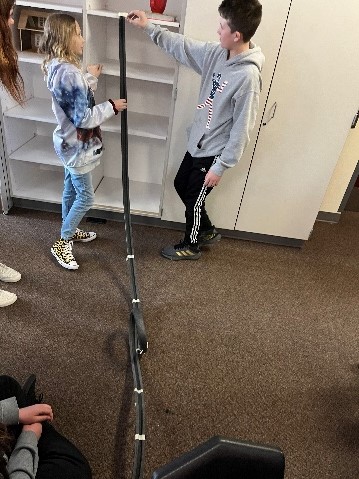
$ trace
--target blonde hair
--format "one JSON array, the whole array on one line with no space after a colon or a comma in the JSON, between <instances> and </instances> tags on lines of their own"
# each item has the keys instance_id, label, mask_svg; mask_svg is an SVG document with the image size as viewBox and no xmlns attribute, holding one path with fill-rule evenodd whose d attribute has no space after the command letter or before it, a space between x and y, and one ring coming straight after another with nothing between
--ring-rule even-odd
<instances>
[{"instance_id":1,"label":"blonde hair","mask_svg":"<svg viewBox=\"0 0 359 479\"><path fill-rule=\"evenodd\" d=\"M45 22L44 28L44 32L39 44L39 52L45 54L45 58L42 65L43 72L47 75L47 65L52 59L56 58L63 62L69 62L80 68L80 58L71 50L71 43L74 35L76 35L76 22L75 18L67 14L59 13L55 13L48 16Z\"/></svg>"}]
</instances>

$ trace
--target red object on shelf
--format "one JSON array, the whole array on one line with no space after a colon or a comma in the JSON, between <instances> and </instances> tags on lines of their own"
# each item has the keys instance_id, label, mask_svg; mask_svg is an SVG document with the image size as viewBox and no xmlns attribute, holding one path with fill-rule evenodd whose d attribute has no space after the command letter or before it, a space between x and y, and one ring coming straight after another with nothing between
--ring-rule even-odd
<instances>
[{"instance_id":1,"label":"red object on shelf","mask_svg":"<svg viewBox=\"0 0 359 479\"><path fill-rule=\"evenodd\" d=\"M167 0L150 0L150 7L152 12L162 14L166 8Z\"/></svg>"}]
</instances>

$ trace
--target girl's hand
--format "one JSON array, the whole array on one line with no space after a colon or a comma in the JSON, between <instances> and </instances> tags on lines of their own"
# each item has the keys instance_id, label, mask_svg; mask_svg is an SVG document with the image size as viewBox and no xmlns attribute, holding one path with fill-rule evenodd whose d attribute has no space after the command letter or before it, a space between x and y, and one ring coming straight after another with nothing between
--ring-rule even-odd
<instances>
[{"instance_id":1,"label":"girl's hand","mask_svg":"<svg viewBox=\"0 0 359 479\"><path fill-rule=\"evenodd\" d=\"M129 13L126 19L128 22L140 28L145 28L148 23L148 20L144 11L138 10L134 10L130 12Z\"/></svg>"},{"instance_id":2,"label":"girl's hand","mask_svg":"<svg viewBox=\"0 0 359 479\"><path fill-rule=\"evenodd\" d=\"M117 99L113 100L115 107L118 111L124 111L122 110L127 109L127 100L123 99Z\"/></svg>"},{"instance_id":3,"label":"girl's hand","mask_svg":"<svg viewBox=\"0 0 359 479\"><path fill-rule=\"evenodd\" d=\"M87 72L96 77L97 78L99 77L102 71L103 65L101 64L95 64L91 65L88 65L87 68Z\"/></svg>"},{"instance_id":4,"label":"girl's hand","mask_svg":"<svg viewBox=\"0 0 359 479\"><path fill-rule=\"evenodd\" d=\"M19 424L31 424L46 421L48 420L51 421L53 420L53 412L51 406L46 404L38 404L19 409Z\"/></svg>"},{"instance_id":5,"label":"girl's hand","mask_svg":"<svg viewBox=\"0 0 359 479\"><path fill-rule=\"evenodd\" d=\"M34 432L38 440L40 439L42 432L42 424L40 423L33 423L35 424L25 425L24 425L22 430L25 431L30 431Z\"/></svg>"}]
</instances>

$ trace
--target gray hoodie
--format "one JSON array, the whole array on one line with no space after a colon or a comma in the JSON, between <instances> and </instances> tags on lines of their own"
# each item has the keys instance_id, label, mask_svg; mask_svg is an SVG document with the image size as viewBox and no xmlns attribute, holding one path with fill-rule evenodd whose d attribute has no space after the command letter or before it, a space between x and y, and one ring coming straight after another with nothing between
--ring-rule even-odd
<instances>
[{"instance_id":1,"label":"gray hoodie","mask_svg":"<svg viewBox=\"0 0 359 479\"><path fill-rule=\"evenodd\" d=\"M10 479L35 479L38 466L38 462L39 458L38 453L38 440L34 432L30 431L22 431L16 442L15 448L14 448L8 461L7 467ZM7 425L14 425L19 423L19 409L15 396L7 399L0 401L0 422L1 422Z\"/></svg>"},{"instance_id":2,"label":"gray hoodie","mask_svg":"<svg viewBox=\"0 0 359 479\"><path fill-rule=\"evenodd\" d=\"M222 48L220 43L195 41L187 38L180 34L171 32L149 22L145 29L146 33L150 36L153 42L175 58L179 62L191 68L202 76L198 103L193 123L189 129L188 150L193 157L200 157L217 156L216 160L210 170L217 175L221 176L226 169L234 166L242 156L243 152L249 141L249 134L254 126L259 103L259 96L261 88L261 72L264 61L264 56L259 48L250 42L250 49L230 59L227 59L228 51Z\"/></svg>"}]
</instances>

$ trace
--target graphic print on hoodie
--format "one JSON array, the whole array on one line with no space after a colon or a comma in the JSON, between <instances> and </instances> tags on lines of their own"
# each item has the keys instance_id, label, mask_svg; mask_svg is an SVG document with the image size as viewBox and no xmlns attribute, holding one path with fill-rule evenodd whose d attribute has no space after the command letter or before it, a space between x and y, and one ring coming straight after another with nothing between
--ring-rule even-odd
<instances>
[{"instance_id":1,"label":"graphic print on hoodie","mask_svg":"<svg viewBox=\"0 0 359 479\"><path fill-rule=\"evenodd\" d=\"M214 73L213 74L212 84L213 83L212 89L209 96L204 103L199 104L196 109L202 109L206 107L207 106L209 106L208 119L206 124L206 128L210 130L210 125L213 113L213 101L215 96L217 92L221 93L226 85L228 84L228 81L224 81L221 85L220 82L222 76L220 72L219 74Z\"/></svg>"}]
</instances>

